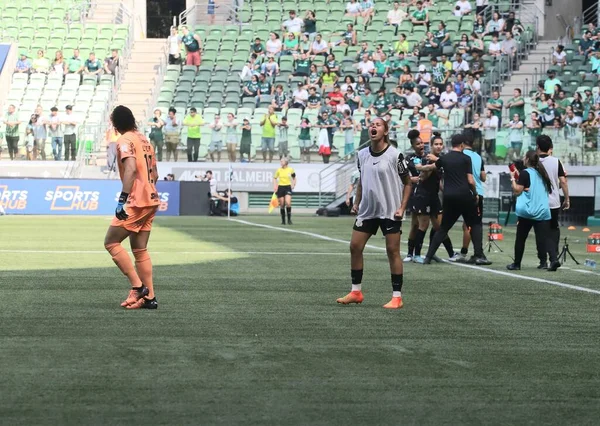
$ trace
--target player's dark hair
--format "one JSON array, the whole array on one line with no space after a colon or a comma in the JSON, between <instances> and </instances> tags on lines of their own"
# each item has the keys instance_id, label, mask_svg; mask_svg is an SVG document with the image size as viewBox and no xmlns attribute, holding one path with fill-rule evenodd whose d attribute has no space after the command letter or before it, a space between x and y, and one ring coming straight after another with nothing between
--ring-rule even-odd
<instances>
[{"instance_id":1,"label":"player's dark hair","mask_svg":"<svg viewBox=\"0 0 600 426\"><path fill-rule=\"evenodd\" d=\"M407 136L412 146L420 136L420 132L418 130L414 129L413 129L408 132Z\"/></svg>"},{"instance_id":2,"label":"player's dark hair","mask_svg":"<svg viewBox=\"0 0 600 426\"><path fill-rule=\"evenodd\" d=\"M464 144L469 147L472 148L474 143L472 135L466 134L464 134Z\"/></svg>"},{"instance_id":3,"label":"player's dark hair","mask_svg":"<svg viewBox=\"0 0 600 426\"><path fill-rule=\"evenodd\" d=\"M134 131L138 129L136 123L135 117L130 109L122 105L118 105L120 106L115 107L110 116L110 119L114 127L121 135L129 131Z\"/></svg>"},{"instance_id":4,"label":"player's dark hair","mask_svg":"<svg viewBox=\"0 0 600 426\"><path fill-rule=\"evenodd\" d=\"M541 135L536 137L536 144L540 151L543 152L548 152L553 148L553 144L552 140L549 136L545 135Z\"/></svg>"},{"instance_id":5,"label":"player's dark hair","mask_svg":"<svg viewBox=\"0 0 600 426\"><path fill-rule=\"evenodd\" d=\"M432 145L437 139L440 139L443 143L443 139L442 136L440 132L433 132L432 135L431 141Z\"/></svg>"},{"instance_id":6,"label":"player's dark hair","mask_svg":"<svg viewBox=\"0 0 600 426\"><path fill-rule=\"evenodd\" d=\"M451 146L453 147L457 147L461 145L466 143L466 137L461 133L460 133L452 136L451 141Z\"/></svg>"},{"instance_id":7,"label":"player's dark hair","mask_svg":"<svg viewBox=\"0 0 600 426\"><path fill-rule=\"evenodd\" d=\"M545 186L548 193L552 193L552 186L551 181L544 166L540 161L540 159L536 152L531 150L525 154L525 158L527 159L528 167L531 167L538 171L543 181Z\"/></svg>"}]
</instances>

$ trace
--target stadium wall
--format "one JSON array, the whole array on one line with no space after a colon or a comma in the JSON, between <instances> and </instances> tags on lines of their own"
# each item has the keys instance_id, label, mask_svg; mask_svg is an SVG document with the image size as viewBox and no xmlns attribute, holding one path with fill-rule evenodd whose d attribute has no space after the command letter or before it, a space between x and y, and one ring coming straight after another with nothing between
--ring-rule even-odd
<instances>
[{"instance_id":1,"label":"stadium wall","mask_svg":"<svg viewBox=\"0 0 600 426\"><path fill-rule=\"evenodd\" d=\"M10 89L13 73L16 65L18 48L16 44L5 43L0 45L0 111L5 111L7 106L5 102Z\"/></svg>"},{"instance_id":2,"label":"stadium wall","mask_svg":"<svg viewBox=\"0 0 600 426\"><path fill-rule=\"evenodd\" d=\"M558 17L559 14L568 24L573 25L574 19L581 16L583 11L583 1L553 0L536 0L536 4L544 13L543 26L540 30L541 35L548 40L553 40L565 36L566 30L562 22Z\"/></svg>"}]
</instances>

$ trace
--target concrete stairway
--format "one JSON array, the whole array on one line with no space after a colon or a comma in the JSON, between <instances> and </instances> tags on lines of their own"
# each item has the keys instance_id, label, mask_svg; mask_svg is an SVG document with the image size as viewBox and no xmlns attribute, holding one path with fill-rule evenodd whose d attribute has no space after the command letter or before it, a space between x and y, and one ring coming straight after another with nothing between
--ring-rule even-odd
<instances>
[{"instance_id":1,"label":"concrete stairway","mask_svg":"<svg viewBox=\"0 0 600 426\"><path fill-rule=\"evenodd\" d=\"M154 106L148 104L151 102L152 91L156 85L156 79L159 78L158 74L158 70L165 56L166 43L166 39L144 39L135 41L122 78L121 84L117 91L116 105L124 105L130 108L138 121L145 121L151 113L150 109Z\"/></svg>"},{"instance_id":2,"label":"concrete stairway","mask_svg":"<svg viewBox=\"0 0 600 426\"><path fill-rule=\"evenodd\" d=\"M123 16L119 12L119 5L121 4L121 0L103 0L101 1L96 3L96 4L91 17L89 18L87 22L94 23L122 23L115 21Z\"/></svg>"}]
</instances>

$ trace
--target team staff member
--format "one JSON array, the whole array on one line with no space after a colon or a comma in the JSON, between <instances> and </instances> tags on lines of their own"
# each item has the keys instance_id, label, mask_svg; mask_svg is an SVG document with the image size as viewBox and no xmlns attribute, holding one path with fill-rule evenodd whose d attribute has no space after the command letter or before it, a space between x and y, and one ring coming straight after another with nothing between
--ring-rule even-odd
<instances>
[{"instance_id":1,"label":"team staff member","mask_svg":"<svg viewBox=\"0 0 600 426\"><path fill-rule=\"evenodd\" d=\"M479 265L488 265L492 263L484 256L482 242L482 225L477 223L477 195L475 182L472 173L471 159L462 152L464 148L465 136L461 134L455 134L451 140L452 150L447 154L439 158L435 164L424 166L424 170L443 170L444 183L442 224L440 230L435 235L427 253L424 263L429 264L441 243L461 215L465 222L471 229L471 235L475 249L475 254L470 262Z\"/></svg>"},{"instance_id":2,"label":"team staff member","mask_svg":"<svg viewBox=\"0 0 600 426\"><path fill-rule=\"evenodd\" d=\"M484 161L480 155L473 150L473 139L470 137L466 137L463 153L471 158L472 168L472 174L475 181L478 198L477 214L476 219L480 225L482 225L484 192L483 182L486 182L487 176L484 167ZM463 245L461 249L460 255L457 260L465 260L468 253L468 248L471 241L471 235L465 223L463 223Z\"/></svg>"},{"instance_id":3,"label":"team staff member","mask_svg":"<svg viewBox=\"0 0 600 426\"><path fill-rule=\"evenodd\" d=\"M381 118L375 118L370 125L370 145L360 150L357 156L357 164L360 174L357 191L352 211L358 215L353 230L350 246L352 287L350 293L336 301L341 304L361 303L364 299L361 288L363 272L363 250L369 239L381 229L386 241L386 249L391 271L392 290L392 300L383 307L389 309L400 309L403 305L401 292L403 281L403 265L400 253L401 221L408 204L412 186L406 162L402 153L390 144L388 123Z\"/></svg>"},{"instance_id":4,"label":"team staff member","mask_svg":"<svg viewBox=\"0 0 600 426\"><path fill-rule=\"evenodd\" d=\"M553 190L551 181L544 167L535 151L528 151L524 159L525 170L520 172L517 180L515 171L511 171L511 183L513 192L517 197L515 211L518 218L514 257L514 263L507 265L507 270L520 270L525 247L525 242L532 227L534 228L538 245L544 253L548 252L551 264L547 271L556 271L561 265L557 258L557 247L554 242L550 230L550 222L551 216L549 204L549 195Z\"/></svg>"},{"instance_id":5,"label":"team staff member","mask_svg":"<svg viewBox=\"0 0 600 426\"><path fill-rule=\"evenodd\" d=\"M287 224L292 226L291 215L291 203L293 190L296 184L296 175L294 169L289 166L289 160L285 157L280 160L281 167L278 168L274 176L274 191L276 193L279 203L282 225L286 225L286 211L287 213Z\"/></svg>"},{"instance_id":6,"label":"team staff member","mask_svg":"<svg viewBox=\"0 0 600 426\"><path fill-rule=\"evenodd\" d=\"M560 239L560 231L558 217L561 206L559 188L563 190L564 199L562 206L563 211L570 209L570 202L569 191L566 172L560 160L550 154L553 148L552 139L546 135L541 135L536 138L537 153L550 179L552 186L552 191L549 195L549 204L551 217L550 222L550 231L553 243L557 253ZM540 261L539 269L547 269L547 254L540 243L537 250Z\"/></svg>"},{"instance_id":7,"label":"team staff member","mask_svg":"<svg viewBox=\"0 0 600 426\"><path fill-rule=\"evenodd\" d=\"M122 184L122 191L119 197L115 215L107 232L104 243L106 249L117 266L130 281L131 289L128 298L120 305L128 309L156 309L158 305L154 294L151 259L147 251L147 246L154 217L158 209L160 200L155 186L158 176L153 147L143 134L138 131L135 119L130 109L124 106L116 106L110 117L113 128L121 135L117 141L117 163ZM135 267L126 251L120 243L129 237L135 261Z\"/></svg>"}]
</instances>

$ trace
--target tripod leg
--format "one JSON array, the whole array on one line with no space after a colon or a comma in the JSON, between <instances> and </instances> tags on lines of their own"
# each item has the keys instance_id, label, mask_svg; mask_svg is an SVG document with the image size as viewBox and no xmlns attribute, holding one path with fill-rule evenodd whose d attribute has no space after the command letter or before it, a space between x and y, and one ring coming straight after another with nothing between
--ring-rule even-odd
<instances>
[{"instance_id":1,"label":"tripod leg","mask_svg":"<svg viewBox=\"0 0 600 426\"><path fill-rule=\"evenodd\" d=\"M578 265L580 265L580 264L576 259L572 253L570 251L568 247L566 249L565 258L566 260L566 253L568 253L571 259Z\"/></svg>"}]
</instances>

